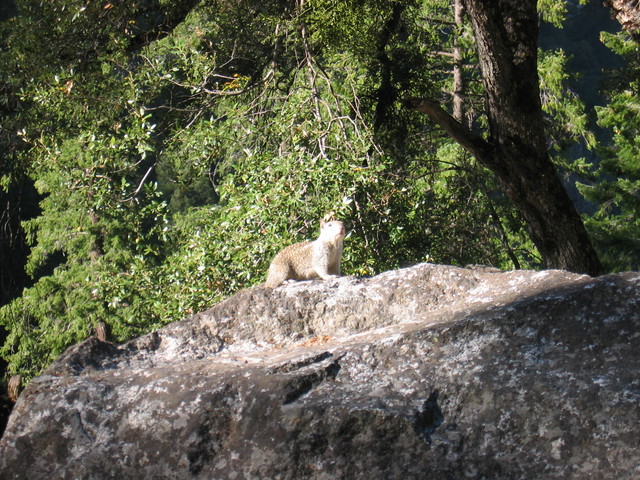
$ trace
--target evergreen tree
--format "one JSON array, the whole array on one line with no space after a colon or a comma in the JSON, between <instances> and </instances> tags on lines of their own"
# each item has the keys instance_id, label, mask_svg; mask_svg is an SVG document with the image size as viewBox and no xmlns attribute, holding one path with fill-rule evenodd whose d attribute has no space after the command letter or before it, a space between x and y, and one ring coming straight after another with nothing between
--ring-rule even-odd
<instances>
[{"instance_id":1,"label":"evergreen tree","mask_svg":"<svg viewBox=\"0 0 640 480\"><path fill-rule=\"evenodd\" d=\"M611 86L609 105L597 109L598 124L611 133L611 141L598 149L601 159L594 176L594 181L589 184L581 184L581 191L585 197L598 205L598 210L594 215L586 219L586 223L596 243L607 269L612 271L635 270L640 269L640 94L640 58L638 54L638 44L626 33L612 34L602 33L604 43L617 53L625 57L627 61L624 68L613 73L615 80Z\"/></svg>"}]
</instances>

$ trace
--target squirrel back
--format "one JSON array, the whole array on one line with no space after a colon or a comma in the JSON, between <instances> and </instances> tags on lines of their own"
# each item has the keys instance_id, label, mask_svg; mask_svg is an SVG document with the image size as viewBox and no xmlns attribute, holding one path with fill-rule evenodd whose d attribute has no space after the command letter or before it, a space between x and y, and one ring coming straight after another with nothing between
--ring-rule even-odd
<instances>
[{"instance_id":1,"label":"squirrel back","mask_svg":"<svg viewBox=\"0 0 640 480\"><path fill-rule=\"evenodd\" d=\"M317 278L329 279L340 275L340 265L345 233L343 222L339 221L332 221L326 222L321 220L321 234L316 240L297 243L286 247L275 256L270 265L264 286L272 288L277 287L287 280L305 280Z\"/></svg>"}]
</instances>

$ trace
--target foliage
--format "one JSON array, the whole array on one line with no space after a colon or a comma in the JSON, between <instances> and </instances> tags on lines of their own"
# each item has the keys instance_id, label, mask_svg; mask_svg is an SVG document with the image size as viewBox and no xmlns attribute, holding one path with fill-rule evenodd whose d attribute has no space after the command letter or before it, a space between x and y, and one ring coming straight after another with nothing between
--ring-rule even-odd
<instances>
[{"instance_id":1,"label":"foliage","mask_svg":"<svg viewBox=\"0 0 640 480\"><path fill-rule=\"evenodd\" d=\"M567 69L568 58L562 50L550 51L539 50L539 63L540 87L543 110L547 117L547 133L552 151L557 154L577 142L584 142L589 148L594 148L596 144L595 135L590 131L588 118L582 102L575 92L571 91L569 87L569 79L570 75Z\"/></svg>"},{"instance_id":2,"label":"foliage","mask_svg":"<svg viewBox=\"0 0 640 480\"><path fill-rule=\"evenodd\" d=\"M561 28L566 19L568 11L567 6L567 0L539 0L537 3L537 7L539 14L543 21L547 22L559 28ZM579 0L579 5L586 5L589 0Z\"/></svg>"},{"instance_id":3,"label":"foliage","mask_svg":"<svg viewBox=\"0 0 640 480\"><path fill-rule=\"evenodd\" d=\"M597 108L598 124L612 133L611 144L601 146L599 150L601 160L594 175L597 181L589 185L583 184L580 189L584 196L598 205L598 210L594 215L586 219L586 224L591 232L600 254L608 269L615 271L631 269L636 270L640 269L640 94L640 59L638 55L638 44L626 33L620 33L616 35L603 33L603 41L615 52L628 58L625 71L615 72L618 78L629 78L612 90L610 103L605 107Z\"/></svg>"},{"instance_id":4,"label":"foliage","mask_svg":"<svg viewBox=\"0 0 640 480\"><path fill-rule=\"evenodd\" d=\"M319 218L331 213L347 222L348 233L343 261L345 274L368 275L422 260L460 265L478 263L507 268L536 268L540 260L523 229L522 220L500 193L493 177L421 115L406 111L396 100L404 96L428 96L452 104L453 48L463 51L465 121L474 128L484 130L482 84L479 80L472 36L468 25L454 25L449 0L415 2L379 1L194 1L90 4L25 0L20 3L20 15L1 25L3 76L10 129L20 144L2 172L6 189L17 172L28 175L41 195L39 216L23 223L32 245L27 267L35 285L0 310L0 324L9 332L0 354L9 364L9 374L35 375L68 346L89 336L98 320L107 323L114 341L121 342L204 309L233 292L262 282L270 259L282 246L317 236ZM567 59L560 51L541 54L541 77L552 141L559 151L575 140L591 142L580 101L567 89Z\"/></svg>"}]
</instances>

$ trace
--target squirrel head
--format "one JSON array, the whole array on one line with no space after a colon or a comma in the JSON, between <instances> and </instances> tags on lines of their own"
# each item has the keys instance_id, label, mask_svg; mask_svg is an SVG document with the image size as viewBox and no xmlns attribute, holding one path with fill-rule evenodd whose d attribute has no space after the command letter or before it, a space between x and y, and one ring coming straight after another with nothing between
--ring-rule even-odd
<instances>
[{"instance_id":1,"label":"squirrel head","mask_svg":"<svg viewBox=\"0 0 640 480\"><path fill-rule=\"evenodd\" d=\"M329 221L325 221L324 219L320 221L321 228L320 239L326 241L335 242L344 238L346 232L342 221L333 220Z\"/></svg>"}]
</instances>

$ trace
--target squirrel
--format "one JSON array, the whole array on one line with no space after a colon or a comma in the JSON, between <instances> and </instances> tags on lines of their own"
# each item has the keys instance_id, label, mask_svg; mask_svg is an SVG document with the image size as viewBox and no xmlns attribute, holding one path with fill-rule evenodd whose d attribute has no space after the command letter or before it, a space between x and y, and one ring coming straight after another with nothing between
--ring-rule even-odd
<instances>
[{"instance_id":1,"label":"squirrel","mask_svg":"<svg viewBox=\"0 0 640 480\"><path fill-rule=\"evenodd\" d=\"M343 240L345 236L345 230L343 222L334 220L330 221L320 220L321 234L316 240L297 243L289 246L280 251L273 259L268 270L267 279L263 286L270 288L275 288L290 279L297 280L305 280L317 278L328 279L340 276L340 266L343 247Z\"/></svg>"}]
</instances>

